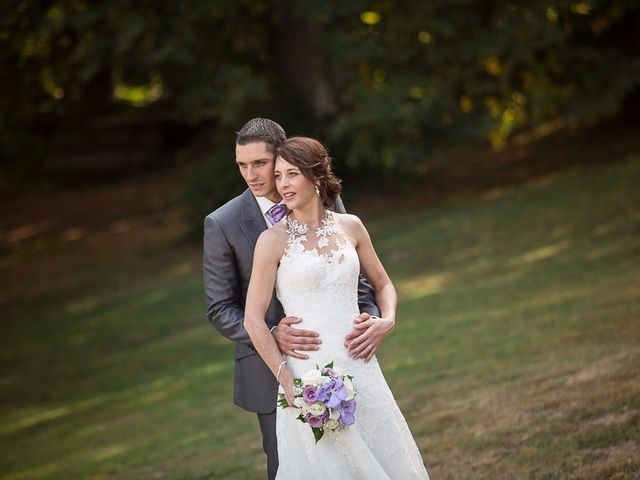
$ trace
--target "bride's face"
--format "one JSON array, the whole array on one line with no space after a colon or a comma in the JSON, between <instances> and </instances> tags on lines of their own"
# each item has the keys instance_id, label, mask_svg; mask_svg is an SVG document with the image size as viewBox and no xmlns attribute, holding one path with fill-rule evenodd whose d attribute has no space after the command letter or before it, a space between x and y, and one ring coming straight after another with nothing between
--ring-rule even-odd
<instances>
[{"instance_id":1,"label":"bride's face","mask_svg":"<svg viewBox=\"0 0 640 480\"><path fill-rule=\"evenodd\" d=\"M291 210L305 205L317 198L314 183L303 175L299 168L285 161L282 157L278 156L276 160L274 172L275 177L276 187L283 199L287 207Z\"/></svg>"}]
</instances>

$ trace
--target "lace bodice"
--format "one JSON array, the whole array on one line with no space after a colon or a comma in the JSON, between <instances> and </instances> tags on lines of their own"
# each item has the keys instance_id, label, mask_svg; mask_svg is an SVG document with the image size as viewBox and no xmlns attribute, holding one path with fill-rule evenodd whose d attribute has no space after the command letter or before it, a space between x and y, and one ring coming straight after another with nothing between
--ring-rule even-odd
<instances>
[{"instance_id":1,"label":"lace bodice","mask_svg":"<svg viewBox=\"0 0 640 480\"><path fill-rule=\"evenodd\" d=\"M304 318L305 328L319 331L321 337L325 333L344 336L352 326L352 318L359 313L357 299L359 264L357 252L340 227L336 214L327 210L321 225L317 230L310 229L289 216L284 219L288 235L288 242L278 268L276 283L276 294L282 305L286 315L298 316Z\"/></svg>"}]
</instances>

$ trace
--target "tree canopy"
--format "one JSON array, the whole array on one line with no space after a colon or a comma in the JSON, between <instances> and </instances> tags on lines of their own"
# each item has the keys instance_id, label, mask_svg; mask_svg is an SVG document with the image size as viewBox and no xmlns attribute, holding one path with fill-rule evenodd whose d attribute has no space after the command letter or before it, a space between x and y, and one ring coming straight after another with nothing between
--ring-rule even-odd
<instances>
[{"instance_id":1,"label":"tree canopy","mask_svg":"<svg viewBox=\"0 0 640 480\"><path fill-rule=\"evenodd\" d=\"M631 95L637 95L640 79L640 8L637 1L611 0L521 2L513 0L347 1L290 0L192 1L123 0L95 1L82 0L2 1L0 20L1 151L11 166L44 157L48 139L69 119L81 122L103 110L146 111L195 128L212 125L227 135L253 115L269 116L282 122L288 132L318 135L338 153L346 169L374 168L379 172L410 171L431 148L472 139L488 139L498 147L514 130L558 117L570 118L615 113Z\"/></svg>"}]
</instances>

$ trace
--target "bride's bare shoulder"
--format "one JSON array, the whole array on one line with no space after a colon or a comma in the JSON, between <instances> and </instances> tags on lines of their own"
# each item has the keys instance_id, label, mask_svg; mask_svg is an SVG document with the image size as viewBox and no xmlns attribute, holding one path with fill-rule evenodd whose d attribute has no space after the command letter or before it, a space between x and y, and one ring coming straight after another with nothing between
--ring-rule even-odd
<instances>
[{"instance_id":1,"label":"bride's bare shoulder","mask_svg":"<svg viewBox=\"0 0 640 480\"><path fill-rule=\"evenodd\" d=\"M284 222L281 222L266 230L261 233L256 244L256 251L261 250L266 250L271 252L280 254L280 256L286 245L288 236Z\"/></svg>"},{"instance_id":2,"label":"bride's bare shoulder","mask_svg":"<svg viewBox=\"0 0 640 480\"><path fill-rule=\"evenodd\" d=\"M344 213L340 213L334 212L334 214L337 218L343 228L362 228L363 224L360 218L354 214Z\"/></svg>"},{"instance_id":3,"label":"bride's bare shoulder","mask_svg":"<svg viewBox=\"0 0 640 480\"><path fill-rule=\"evenodd\" d=\"M339 223L343 231L352 238L356 240L359 239L366 230L363 223L359 217L353 214L343 213L336 213Z\"/></svg>"}]
</instances>

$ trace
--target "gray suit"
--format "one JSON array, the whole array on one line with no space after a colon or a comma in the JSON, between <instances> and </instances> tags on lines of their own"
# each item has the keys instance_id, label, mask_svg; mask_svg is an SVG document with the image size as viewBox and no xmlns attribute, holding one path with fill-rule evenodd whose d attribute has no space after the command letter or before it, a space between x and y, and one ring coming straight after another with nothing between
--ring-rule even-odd
<instances>
[{"instance_id":1,"label":"gray suit","mask_svg":"<svg viewBox=\"0 0 640 480\"><path fill-rule=\"evenodd\" d=\"M220 333L235 343L235 370L234 403L247 410L259 414L264 446L269 466L269 477L275 476L277 468L277 455L275 433L275 410L278 386L274 376L255 350L243 325L246 296L251 273L255 245L259 235L268 228L254 196L248 188L244 193L233 199L207 216L204 222L204 278L208 320ZM365 279L361 277L359 288L360 311L379 316L373 291ZM264 319L269 328L278 324L284 316L282 307L276 298L274 293ZM339 198L334 209L339 212L345 212L342 202Z\"/></svg>"}]
</instances>

